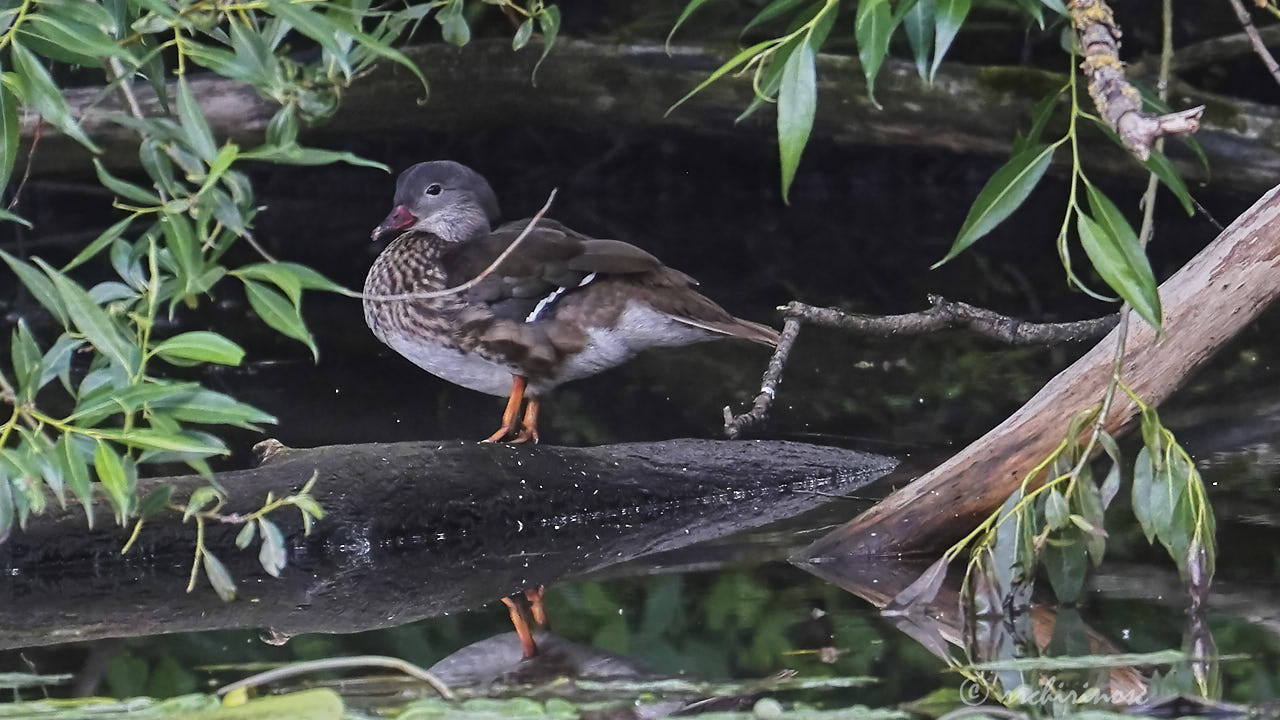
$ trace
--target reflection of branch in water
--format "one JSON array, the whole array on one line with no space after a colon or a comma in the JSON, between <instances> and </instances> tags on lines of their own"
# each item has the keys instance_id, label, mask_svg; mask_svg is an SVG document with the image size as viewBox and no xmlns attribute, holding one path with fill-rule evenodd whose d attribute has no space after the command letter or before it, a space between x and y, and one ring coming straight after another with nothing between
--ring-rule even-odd
<instances>
[{"instance_id":1,"label":"reflection of branch in water","mask_svg":"<svg viewBox=\"0 0 1280 720\"><path fill-rule=\"evenodd\" d=\"M433 674L422 668L407 661L398 658L381 656L354 656L329 658L293 663L260 673L222 687L216 691L220 697L236 690L256 687L280 680L305 674L344 669L378 667L395 669L412 676L428 684L444 699L452 701L457 698L452 691Z\"/></svg>"},{"instance_id":2,"label":"reflection of branch in water","mask_svg":"<svg viewBox=\"0 0 1280 720\"><path fill-rule=\"evenodd\" d=\"M1061 323L1032 323L967 304L932 295L928 298L932 307L924 311L890 316L878 316L849 313L833 308L821 308L794 301L780 308L786 319L777 348L771 358L751 410L736 417L727 406L724 410L725 434L731 439L739 437L745 430L764 421L781 382L783 369L796 340L802 323L836 328L866 336L886 338L924 334L954 329L964 329L988 338L1012 345L1048 345L1096 340L1116 325L1119 315L1111 315L1089 320Z\"/></svg>"}]
</instances>

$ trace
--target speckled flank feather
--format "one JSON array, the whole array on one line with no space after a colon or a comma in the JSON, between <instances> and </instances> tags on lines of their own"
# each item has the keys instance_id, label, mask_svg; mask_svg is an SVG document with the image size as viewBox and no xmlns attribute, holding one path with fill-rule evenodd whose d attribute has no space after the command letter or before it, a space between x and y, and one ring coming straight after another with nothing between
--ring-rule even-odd
<instances>
[{"instance_id":1,"label":"speckled flank feather","mask_svg":"<svg viewBox=\"0 0 1280 720\"><path fill-rule=\"evenodd\" d=\"M585 237L553 220L543 219L500 266L466 291L437 298L364 302L366 322L378 338L423 369L459 385L498 396L507 395L513 374L528 378L527 395L542 395L557 385L614 367L647 348L683 345L732 336L774 346L778 334L768 327L736 318L697 291L693 280L629 243ZM366 278L365 293L371 296L433 291L458 286L480 275L524 230L527 220L487 229L497 207L484 180L460 165L424 163L403 174L397 188L397 204L416 220L380 254Z\"/></svg>"}]
</instances>

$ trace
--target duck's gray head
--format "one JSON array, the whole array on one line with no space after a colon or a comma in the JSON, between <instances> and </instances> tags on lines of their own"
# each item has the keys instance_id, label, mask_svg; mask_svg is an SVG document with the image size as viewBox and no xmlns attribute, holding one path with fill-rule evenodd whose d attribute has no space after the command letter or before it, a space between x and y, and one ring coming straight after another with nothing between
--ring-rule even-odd
<instances>
[{"instance_id":1,"label":"duck's gray head","mask_svg":"<svg viewBox=\"0 0 1280 720\"><path fill-rule=\"evenodd\" d=\"M495 194L485 179L470 168L452 161L430 161L416 164L402 172L397 181L393 210L372 233L372 239L376 241L388 235L414 231L432 233L447 242L462 242L485 235L499 218L499 210Z\"/></svg>"}]
</instances>

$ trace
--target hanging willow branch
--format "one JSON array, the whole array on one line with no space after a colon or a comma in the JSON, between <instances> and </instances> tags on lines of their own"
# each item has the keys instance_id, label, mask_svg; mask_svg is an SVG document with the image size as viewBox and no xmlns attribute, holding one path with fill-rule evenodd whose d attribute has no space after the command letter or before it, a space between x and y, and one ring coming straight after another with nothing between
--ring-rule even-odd
<instances>
[{"instance_id":1,"label":"hanging willow branch","mask_svg":"<svg viewBox=\"0 0 1280 720\"><path fill-rule=\"evenodd\" d=\"M1071 0L1068 7L1085 58L1081 66L1089 81L1088 90L1104 122L1117 134L1128 149L1144 163L1150 156L1152 143L1161 135L1194 133L1199 129L1203 106L1163 115L1155 115L1144 112L1141 94L1125 77L1124 66L1119 57L1119 41L1122 34L1105 0Z\"/></svg>"}]
</instances>

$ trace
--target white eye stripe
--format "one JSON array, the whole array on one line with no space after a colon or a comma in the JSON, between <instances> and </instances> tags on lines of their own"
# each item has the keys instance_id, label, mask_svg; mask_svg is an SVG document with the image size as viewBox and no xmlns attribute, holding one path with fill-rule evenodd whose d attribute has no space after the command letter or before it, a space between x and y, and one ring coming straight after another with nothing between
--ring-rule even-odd
<instances>
[{"instance_id":1,"label":"white eye stripe","mask_svg":"<svg viewBox=\"0 0 1280 720\"><path fill-rule=\"evenodd\" d=\"M537 321L545 310L551 306L558 298L566 292L569 288L565 287L559 287L541 300L526 318L525 323L531 323ZM596 273L593 272L584 277L578 284L577 287L584 287L595 279Z\"/></svg>"}]
</instances>

